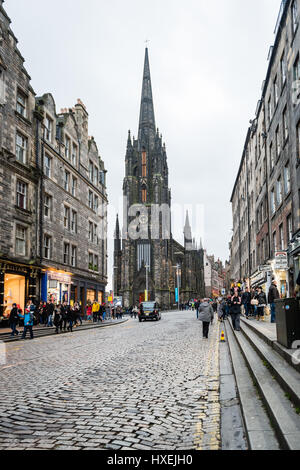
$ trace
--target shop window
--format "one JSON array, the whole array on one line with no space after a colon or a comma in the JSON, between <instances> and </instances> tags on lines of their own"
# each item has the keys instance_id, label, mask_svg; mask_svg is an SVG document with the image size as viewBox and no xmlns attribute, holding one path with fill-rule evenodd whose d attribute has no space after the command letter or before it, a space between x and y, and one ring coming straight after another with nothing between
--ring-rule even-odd
<instances>
[{"instance_id":1,"label":"shop window","mask_svg":"<svg viewBox=\"0 0 300 470\"><path fill-rule=\"evenodd\" d=\"M88 304L89 302L93 303L96 299L96 290L91 289L87 289L87 300Z\"/></svg>"},{"instance_id":2,"label":"shop window","mask_svg":"<svg viewBox=\"0 0 300 470\"><path fill-rule=\"evenodd\" d=\"M24 312L25 300L25 289L26 281L25 276L10 274L6 274L4 280L4 314L5 316L9 315L13 304L16 303L19 308Z\"/></svg>"}]
</instances>

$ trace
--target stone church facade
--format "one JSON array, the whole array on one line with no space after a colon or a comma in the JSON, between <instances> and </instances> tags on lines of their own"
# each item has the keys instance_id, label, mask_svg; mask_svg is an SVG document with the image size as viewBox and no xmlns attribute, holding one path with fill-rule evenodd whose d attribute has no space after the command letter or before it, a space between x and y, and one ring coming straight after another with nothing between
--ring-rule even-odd
<instances>
[{"instance_id":1,"label":"stone church facade","mask_svg":"<svg viewBox=\"0 0 300 470\"><path fill-rule=\"evenodd\" d=\"M188 214L184 230L185 240L184 247L172 238L171 223L171 193L168 179L169 173L167 159L166 147L156 126L155 120L148 50L146 48L143 81L138 138L132 138L130 131L127 142L126 161L126 171L123 187L124 206L123 223L123 229L121 234L119 219L116 224L114 254L114 294L123 297L124 306L128 307L141 302L145 300L145 291L148 291L148 300L157 301L162 308L170 308L176 304L175 291L178 285L179 276L180 302L204 296L203 248L198 249L193 239Z\"/></svg>"}]
</instances>

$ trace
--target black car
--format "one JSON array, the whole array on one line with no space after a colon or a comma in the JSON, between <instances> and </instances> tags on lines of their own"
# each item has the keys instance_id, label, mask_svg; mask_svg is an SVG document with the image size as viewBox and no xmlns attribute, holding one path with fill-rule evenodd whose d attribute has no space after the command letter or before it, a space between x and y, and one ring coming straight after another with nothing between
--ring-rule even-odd
<instances>
[{"instance_id":1,"label":"black car","mask_svg":"<svg viewBox=\"0 0 300 470\"><path fill-rule=\"evenodd\" d=\"M159 311L159 307L157 303L155 302L143 302L140 307L139 318L139 322L150 320L153 321L157 321L161 320L161 315Z\"/></svg>"}]
</instances>

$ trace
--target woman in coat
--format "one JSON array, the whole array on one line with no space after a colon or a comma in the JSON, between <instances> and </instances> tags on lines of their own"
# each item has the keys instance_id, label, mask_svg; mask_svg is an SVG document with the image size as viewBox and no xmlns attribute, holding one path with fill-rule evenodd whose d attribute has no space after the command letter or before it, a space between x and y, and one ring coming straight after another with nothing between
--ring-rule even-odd
<instances>
[{"instance_id":1,"label":"woman in coat","mask_svg":"<svg viewBox=\"0 0 300 470\"><path fill-rule=\"evenodd\" d=\"M257 295L255 297L256 300L258 300L257 313L257 320L259 321L261 317L262 319L264 316L264 310L267 305L267 300L266 295L261 287L260 288L259 286Z\"/></svg>"},{"instance_id":2,"label":"woman in coat","mask_svg":"<svg viewBox=\"0 0 300 470\"><path fill-rule=\"evenodd\" d=\"M230 312L231 314L233 327L235 331L240 331L240 325L241 305L242 303L238 288L234 288L234 294L231 299L231 305Z\"/></svg>"},{"instance_id":3,"label":"woman in coat","mask_svg":"<svg viewBox=\"0 0 300 470\"><path fill-rule=\"evenodd\" d=\"M199 316L198 320L203 322L203 338L204 338L208 339L208 336L210 323L212 323L214 319L214 312L212 307L208 300L209 299L204 299L204 302L200 304L199 311Z\"/></svg>"}]
</instances>

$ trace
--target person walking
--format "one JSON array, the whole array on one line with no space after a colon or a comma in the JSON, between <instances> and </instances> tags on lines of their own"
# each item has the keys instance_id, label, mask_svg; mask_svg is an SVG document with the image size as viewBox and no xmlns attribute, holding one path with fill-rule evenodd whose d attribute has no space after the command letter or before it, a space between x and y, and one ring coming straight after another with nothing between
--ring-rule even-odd
<instances>
[{"instance_id":1,"label":"person walking","mask_svg":"<svg viewBox=\"0 0 300 470\"><path fill-rule=\"evenodd\" d=\"M277 288L277 284L275 280L274 279L269 290L268 297L268 303L270 304L271 310L271 323L276 323L276 315L275 300L279 299L281 297Z\"/></svg>"},{"instance_id":2,"label":"person walking","mask_svg":"<svg viewBox=\"0 0 300 470\"><path fill-rule=\"evenodd\" d=\"M58 334L59 334L59 329L62 323L61 306L61 304L60 304L55 308L54 315L54 320L53 322L56 329L55 328L55 333Z\"/></svg>"},{"instance_id":3,"label":"person walking","mask_svg":"<svg viewBox=\"0 0 300 470\"><path fill-rule=\"evenodd\" d=\"M72 308L74 315L74 326L78 326L79 322L82 327L82 320L81 315L80 306L78 302L75 302L74 306Z\"/></svg>"},{"instance_id":4,"label":"person walking","mask_svg":"<svg viewBox=\"0 0 300 470\"><path fill-rule=\"evenodd\" d=\"M68 306L67 305L66 313L66 317L67 321L69 324L67 328L68 331L73 332L73 324L75 320L75 313L73 309Z\"/></svg>"},{"instance_id":5,"label":"person walking","mask_svg":"<svg viewBox=\"0 0 300 470\"><path fill-rule=\"evenodd\" d=\"M29 313L27 308L25 312L24 311L24 315L20 315L20 318L24 319L24 329L22 337L22 339L25 339L28 331L30 332L30 338L33 339L34 339L33 330L34 320L34 316L35 306L31 303L29 307Z\"/></svg>"},{"instance_id":6,"label":"person walking","mask_svg":"<svg viewBox=\"0 0 300 470\"><path fill-rule=\"evenodd\" d=\"M92 320L92 304L89 302L88 301L86 308L87 321L88 320L90 323Z\"/></svg>"},{"instance_id":7,"label":"person walking","mask_svg":"<svg viewBox=\"0 0 300 470\"><path fill-rule=\"evenodd\" d=\"M65 333L67 327L68 317L69 306L68 306L67 302L64 302L61 307L61 309L62 321L60 327L61 325L61 332L63 328Z\"/></svg>"},{"instance_id":8,"label":"person walking","mask_svg":"<svg viewBox=\"0 0 300 470\"><path fill-rule=\"evenodd\" d=\"M97 322L99 318L99 314L100 306L96 301L97 300L95 300L92 305L93 322L95 323Z\"/></svg>"},{"instance_id":9,"label":"person walking","mask_svg":"<svg viewBox=\"0 0 300 470\"><path fill-rule=\"evenodd\" d=\"M200 303L198 299L195 303L196 314L197 320L199 316L199 311Z\"/></svg>"},{"instance_id":10,"label":"person walking","mask_svg":"<svg viewBox=\"0 0 300 470\"><path fill-rule=\"evenodd\" d=\"M247 287L242 295L241 300L243 306L244 306L246 318L249 319L249 317L251 309L251 293L249 292L249 288Z\"/></svg>"},{"instance_id":11,"label":"person walking","mask_svg":"<svg viewBox=\"0 0 300 470\"><path fill-rule=\"evenodd\" d=\"M53 302L51 301L50 300L47 304L46 308L46 312L48 320L47 325L49 327L53 327L53 315L55 308L55 306Z\"/></svg>"},{"instance_id":12,"label":"person walking","mask_svg":"<svg viewBox=\"0 0 300 470\"><path fill-rule=\"evenodd\" d=\"M19 316L18 311L17 304L14 303L11 310L9 320L9 324L12 331L11 336L11 337L18 336L19 334L19 330L18 332L17 327L19 320Z\"/></svg>"},{"instance_id":13,"label":"person walking","mask_svg":"<svg viewBox=\"0 0 300 470\"><path fill-rule=\"evenodd\" d=\"M260 286L258 289L258 293L256 294L255 299L258 300L257 311L257 320L260 321L260 318L263 322L264 318L264 310L267 304L266 294L264 293L262 288Z\"/></svg>"},{"instance_id":14,"label":"person walking","mask_svg":"<svg viewBox=\"0 0 300 470\"><path fill-rule=\"evenodd\" d=\"M102 309L102 321L104 322L106 318L106 306L103 302Z\"/></svg>"},{"instance_id":15,"label":"person walking","mask_svg":"<svg viewBox=\"0 0 300 470\"><path fill-rule=\"evenodd\" d=\"M239 295L239 291L236 287L234 290L234 294L231 299L231 309L230 313L231 313L233 327L235 331L240 331L240 325L241 305L241 298Z\"/></svg>"},{"instance_id":16,"label":"person walking","mask_svg":"<svg viewBox=\"0 0 300 470\"><path fill-rule=\"evenodd\" d=\"M204 299L203 303L200 305L199 310L199 314L198 318L200 322L201 320L203 324L203 337L204 339L208 339L209 329L210 323L212 323L214 319L214 311L208 299Z\"/></svg>"}]
</instances>

